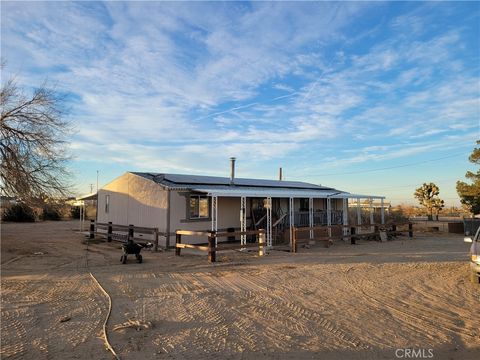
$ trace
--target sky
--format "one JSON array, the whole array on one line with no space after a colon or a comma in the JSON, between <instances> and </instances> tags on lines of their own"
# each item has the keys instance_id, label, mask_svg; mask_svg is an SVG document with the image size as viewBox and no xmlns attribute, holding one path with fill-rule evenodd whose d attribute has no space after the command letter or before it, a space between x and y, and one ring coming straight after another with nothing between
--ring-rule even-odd
<instances>
[{"instance_id":1,"label":"sky","mask_svg":"<svg viewBox=\"0 0 480 360\"><path fill-rule=\"evenodd\" d=\"M424 182L436 182L447 205L459 205L454 183L464 179L465 171L475 169L467 160L480 134L480 2L48 2L15 2L1 1L1 55L7 66L2 72L2 83L14 75L19 85L30 91L46 82L63 95L74 132L69 140L73 159L69 165L78 194L90 193L90 183L95 188L98 169L100 187L127 171L165 172L220 176L229 176L229 157L237 157L237 177L278 179L278 168L282 166L285 180L300 180L361 194L382 195L394 204L414 204L413 191Z\"/></svg>"}]
</instances>

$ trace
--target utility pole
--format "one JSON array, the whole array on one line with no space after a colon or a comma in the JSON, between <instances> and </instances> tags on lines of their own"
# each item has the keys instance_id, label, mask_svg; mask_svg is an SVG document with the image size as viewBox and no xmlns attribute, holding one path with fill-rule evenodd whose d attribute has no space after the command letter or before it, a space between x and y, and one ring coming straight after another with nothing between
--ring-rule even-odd
<instances>
[{"instance_id":1,"label":"utility pole","mask_svg":"<svg viewBox=\"0 0 480 360\"><path fill-rule=\"evenodd\" d=\"M97 174L97 178L96 189L97 195L98 193L99 179L99 170L97 170L96 172Z\"/></svg>"},{"instance_id":2,"label":"utility pole","mask_svg":"<svg viewBox=\"0 0 480 360\"><path fill-rule=\"evenodd\" d=\"M90 194L93 193L93 188L94 184L92 182L90 185Z\"/></svg>"}]
</instances>

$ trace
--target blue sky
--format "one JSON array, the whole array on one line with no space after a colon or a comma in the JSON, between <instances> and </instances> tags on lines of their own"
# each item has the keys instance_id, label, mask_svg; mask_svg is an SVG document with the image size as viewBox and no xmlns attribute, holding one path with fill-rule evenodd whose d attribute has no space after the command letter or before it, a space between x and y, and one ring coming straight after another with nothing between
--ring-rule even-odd
<instances>
[{"instance_id":1,"label":"blue sky","mask_svg":"<svg viewBox=\"0 0 480 360\"><path fill-rule=\"evenodd\" d=\"M243 177L276 178L281 165L287 180L300 180L327 185L355 193L385 195L394 203L413 203L413 190L424 182L436 182L447 204L459 204L454 185L472 167L467 158L480 134L480 2L251 2L1 2L1 50L8 67L2 72L2 82L14 74L21 85L32 89L46 80L67 96L70 119L76 128L70 147L75 158L70 164L79 193L89 192L91 183L96 183L96 170L100 170L100 186L128 170L229 176L229 156L237 156L237 176Z\"/></svg>"}]
</instances>

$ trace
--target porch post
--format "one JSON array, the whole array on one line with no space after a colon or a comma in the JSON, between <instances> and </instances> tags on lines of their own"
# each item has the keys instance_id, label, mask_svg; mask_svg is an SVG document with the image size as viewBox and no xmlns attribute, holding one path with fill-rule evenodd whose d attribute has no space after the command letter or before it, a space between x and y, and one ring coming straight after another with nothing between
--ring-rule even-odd
<instances>
[{"instance_id":1,"label":"porch post","mask_svg":"<svg viewBox=\"0 0 480 360\"><path fill-rule=\"evenodd\" d=\"M373 199L371 198L369 198L369 202L370 218L370 225L373 225L374 223L374 216ZM375 231L374 230L372 226L371 227L371 232Z\"/></svg>"},{"instance_id":2,"label":"porch post","mask_svg":"<svg viewBox=\"0 0 480 360\"><path fill-rule=\"evenodd\" d=\"M241 232L245 232L246 230L246 197L244 196L241 197L240 216ZM244 245L246 244L246 235L241 235L241 244Z\"/></svg>"},{"instance_id":3,"label":"porch post","mask_svg":"<svg viewBox=\"0 0 480 360\"><path fill-rule=\"evenodd\" d=\"M343 211L343 223L342 225L344 226L343 229L343 234L344 236L348 235L348 228L344 225L348 225L348 198L344 198L342 199Z\"/></svg>"},{"instance_id":4,"label":"porch post","mask_svg":"<svg viewBox=\"0 0 480 360\"><path fill-rule=\"evenodd\" d=\"M211 231L217 232L217 224L218 210L218 206L217 202L218 200L217 196L213 196L212 194L211 200L212 198L212 202L211 207L212 207L211 212L211 220L212 222L211 227ZM217 237L215 237L215 246L217 246Z\"/></svg>"},{"instance_id":5,"label":"porch post","mask_svg":"<svg viewBox=\"0 0 480 360\"><path fill-rule=\"evenodd\" d=\"M83 221L82 228L83 229L85 224L86 212L85 200L83 200L82 205L83 209L82 216Z\"/></svg>"},{"instance_id":6,"label":"porch post","mask_svg":"<svg viewBox=\"0 0 480 360\"><path fill-rule=\"evenodd\" d=\"M361 220L361 212L360 201L360 197L357 197L357 225L360 226L362 221Z\"/></svg>"},{"instance_id":7,"label":"porch post","mask_svg":"<svg viewBox=\"0 0 480 360\"><path fill-rule=\"evenodd\" d=\"M83 204L79 206L80 213L79 217L80 231L81 232L83 232Z\"/></svg>"},{"instance_id":8,"label":"porch post","mask_svg":"<svg viewBox=\"0 0 480 360\"><path fill-rule=\"evenodd\" d=\"M327 197L327 219L328 233L330 238L332 236L331 227L332 224L331 219L331 198L329 197Z\"/></svg>"},{"instance_id":9,"label":"porch post","mask_svg":"<svg viewBox=\"0 0 480 360\"><path fill-rule=\"evenodd\" d=\"M385 220L384 207L384 200L385 199L381 198L381 224L385 224Z\"/></svg>"},{"instance_id":10,"label":"porch post","mask_svg":"<svg viewBox=\"0 0 480 360\"><path fill-rule=\"evenodd\" d=\"M271 197L267 197L267 244L267 248L271 248L272 246L272 201Z\"/></svg>"},{"instance_id":11,"label":"porch post","mask_svg":"<svg viewBox=\"0 0 480 360\"><path fill-rule=\"evenodd\" d=\"M313 198L309 198L309 227L312 228L314 225L314 220L313 203ZM314 232L311 228L310 233L310 239L313 239L314 237Z\"/></svg>"},{"instance_id":12,"label":"porch post","mask_svg":"<svg viewBox=\"0 0 480 360\"><path fill-rule=\"evenodd\" d=\"M293 239L293 235L294 217L294 200L291 196L289 199L289 224L290 228L289 231L290 243L292 244Z\"/></svg>"}]
</instances>

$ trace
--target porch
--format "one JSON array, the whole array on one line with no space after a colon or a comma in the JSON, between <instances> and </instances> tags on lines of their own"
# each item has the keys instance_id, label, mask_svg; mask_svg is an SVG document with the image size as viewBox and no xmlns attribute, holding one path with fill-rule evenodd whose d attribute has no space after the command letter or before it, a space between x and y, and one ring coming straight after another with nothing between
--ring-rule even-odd
<instances>
[{"instance_id":1,"label":"porch","mask_svg":"<svg viewBox=\"0 0 480 360\"><path fill-rule=\"evenodd\" d=\"M211 198L211 231L218 231L218 220L222 210L218 199L227 198L237 198L239 203L240 232L264 229L266 234L266 243L268 247L292 241L294 227L311 227L325 225L349 225L349 201L356 200L357 204L361 204L361 199L367 199L368 203L373 204L373 199L379 199L382 205L380 209L381 224L385 223L384 209L383 205L384 197L369 195L360 195L337 191L323 190L292 189L288 188L283 189L245 188L233 186L227 187L221 189L203 188L192 189L193 191L205 194ZM362 207L357 206L357 225L362 225L362 211ZM369 224L374 224L373 206L370 206ZM240 240L241 244L247 244L247 235L242 235ZM309 235L313 239L313 232ZM227 211L232 212L231 207ZM344 228L345 233L348 228Z\"/></svg>"}]
</instances>

